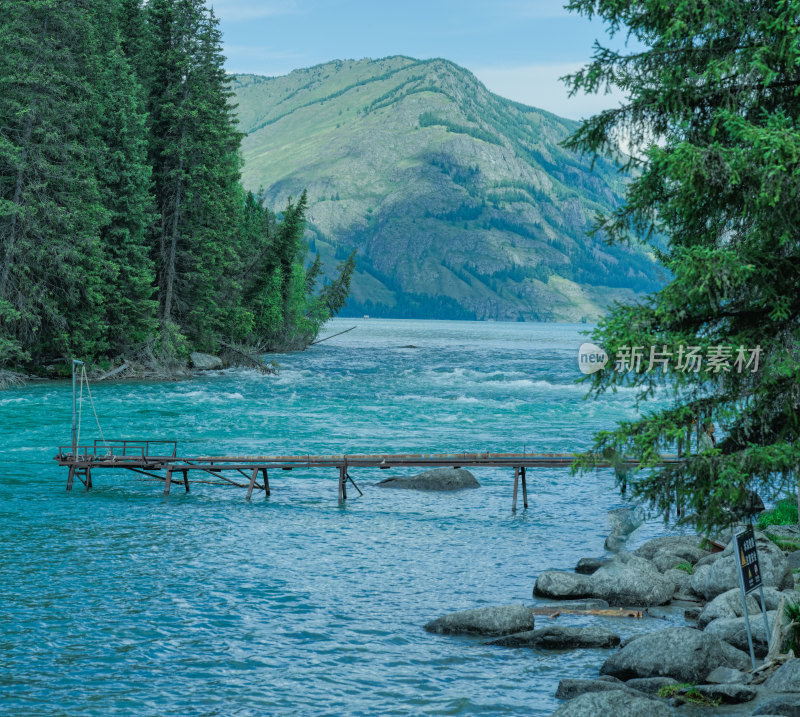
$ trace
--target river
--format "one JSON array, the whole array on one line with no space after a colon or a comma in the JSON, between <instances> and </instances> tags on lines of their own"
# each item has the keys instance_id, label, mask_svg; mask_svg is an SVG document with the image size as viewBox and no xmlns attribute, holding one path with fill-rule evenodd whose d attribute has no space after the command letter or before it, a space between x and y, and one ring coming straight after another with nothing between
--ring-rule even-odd
<instances>
[{"instance_id":1,"label":"river","mask_svg":"<svg viewBox=\"0 0 800 717\"><path fill-rule=\"evenodd\" d=\"M96 470L93 490L65 493L66 474L51 460L58 445L69 443L71 390L69 382L43 382L0 392L0 712L29 715L458 715L549 715L560 703L552 696L561 677L596 676L604 651L553 652L489 647L484 639L430 635L421 628L426 621L456 610L514 602L530 603L535 576L544 568L571 569L581 556L602 556L608 510L621 505L608 470L575 477L562 468L529 471L530 509L511 514L513 476L508 469L476 469L482 488L448 495L374 488L387 471L350 470L365 495L336 504L336 469L272 473L270 499L256 493L248 504L241 489L196 485L188 495L176 488L166 500L158 483ZM575 451L589 446L592 432L637 415L629 391L596 401L583 401L576 356L585 326L515 323L339 319L328 323L324 335L356 325L357 329L300 353L275 356L282 368L276 377L236 368L180 382L117 382L92 386L98 418L105 437L177 439L182 454L246 454L485 451ZM625 636L664 625L658 621L562 617L566 624L603 624ZM84 402L81 442L99 437L90 406ZM655 521L640 528L632 538L634 545L664 531Z\"/></svg>"}]
</instances>

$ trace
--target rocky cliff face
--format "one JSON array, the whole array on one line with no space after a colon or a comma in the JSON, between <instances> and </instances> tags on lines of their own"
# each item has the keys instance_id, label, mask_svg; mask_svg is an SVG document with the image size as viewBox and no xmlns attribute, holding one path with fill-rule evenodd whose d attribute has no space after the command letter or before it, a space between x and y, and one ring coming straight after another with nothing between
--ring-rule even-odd
<instances>
[{"instance_id":1,"label":"rocky cliff face","mask_svg":"<svg viewBox=\"0 0 800 717\"><path fill-rule=\"evenodd\" d=\"M327 259L358 249L358 270L353 282L350 313L374 315L515 320L593 320L610 301L657 288L661 277L651 257L638 248L608 247L585 233L597 211L608 211L619 204L625 181L610 163L601 160L594 166L558 145L576 126L574 122L494 96L469 72L445 60L418 61L402 56L380 60L336 61L276 78L236 76L233 82L241 125L247 136L243 144L245 186L262 190L267 204L277 209L307 188L309 199L309 241Z\"/></svg>"}]
</instances>

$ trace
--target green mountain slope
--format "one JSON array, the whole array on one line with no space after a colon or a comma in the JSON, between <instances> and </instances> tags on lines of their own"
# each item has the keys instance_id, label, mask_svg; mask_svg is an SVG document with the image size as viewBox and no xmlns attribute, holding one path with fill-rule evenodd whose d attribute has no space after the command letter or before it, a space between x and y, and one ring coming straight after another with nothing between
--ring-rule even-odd
<instances>
[{"instance_id":1,"label":"green mountain slope","mask_svg":"<svg viewBox=\"0 0 800 717\"><path fill-rule=\"evenodd\" d=\"M248 134L243 143L245 186L263 192L269 206L278 207L307 188L309 197L309 242L326 258L346 256L354 247L358 250L358 267L347 312L370 315L517 320L586 320L595 318L610 301L657 288L661 279L652 258L638 249L610 248L585 234L596 212L616 207L623 191L623 180L610 163L599 161L591 171L589 164L558 145L576 126L574 122L493 95L469 72L445 60L418 61L404 56L379 60L336 61L275 78L241 75L233 77L241 128Z\"/></svg>"}]
</instances>

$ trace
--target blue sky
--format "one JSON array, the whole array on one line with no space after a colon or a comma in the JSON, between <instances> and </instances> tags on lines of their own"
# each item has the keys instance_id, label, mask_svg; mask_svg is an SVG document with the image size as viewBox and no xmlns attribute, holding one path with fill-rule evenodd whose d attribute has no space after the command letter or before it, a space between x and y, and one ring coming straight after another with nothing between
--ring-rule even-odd
<instances>
[{"instance_id":1,"label":"blue sky","mask_svg":"<svg viewBox=\"0 0 800 717\"><path fill-rule=\"evenodd\" d=\"M400 0L396 2L357 0L208 0L221 20L228 70L273 76L336 59L375 58L401 54L421 59L443 57L471 70L494 93L565 116L577 119L618 103L619 95L581 96L569 99L559 77L580 67L590 58L594 39L609 42L602 23L569 13L561 7L566 0L497 0L490 2L475 0Z\"/></svg>"}]
</instances>

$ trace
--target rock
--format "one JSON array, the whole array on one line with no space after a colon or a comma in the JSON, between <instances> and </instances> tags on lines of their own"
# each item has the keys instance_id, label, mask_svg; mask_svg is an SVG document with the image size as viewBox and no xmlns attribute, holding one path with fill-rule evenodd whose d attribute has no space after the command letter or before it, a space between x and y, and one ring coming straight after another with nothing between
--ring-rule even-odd
<instances>
[{"instance_id":1,"label":"rock","mask_svg":"<svg viewBox=\"0 0 800 717\"><path fill-rule=\"evenodd\" d=\"M696 562L694 566L696 570L701 567L706 565L710 565L716 562L722 555L722 551L711 553Z\"/></svg>"},{"instance_id":2,"label":"rock","mask_svg":"<svg viewBox=\"0 0 800 717\"><path fill-rule=\"evenodd\" d=\"M662 576L648 560L629 553L620 553L591 575L552 571L546 571L537 578L533 592L534 596L578 599L588 597L601 599L614 606L653 606L667 603L674 593L675 583L669 578Z\"/></svg>"},{"instance_id":3,"label":"rock","mask_svg":"<svg viewBox=\"0 0 800 717\"><path fill-rule=\"evenodd\" d=\"M732 540L718 559L712 564L697 568L690 581L690 586L693 591L708 600L738 586L738 580L733 552ZM773 587L779 590L794 587L794 582L791 570L783 553L776 545L761 533L757 532L756 539L759 561L764 587Z\"/></svg>"},{"instance_id":4,"label":"rock","mask_svg":"<svg viewBox=\"0 0 800 717\"><path fill-rule=\"evenodd\" d=\"M685 609L684 610L684 618L687 620L692 620L696 621L701 613L703 608L697 607L690 607Z\"/></svg>"},{"instance_id":5,"label":"rock","mask_svg":"<svg viewBox=\"0 0 800 717\"><path fill-rule=\"evenodd\" d=\"M702 629L716 619L742 617L743 613L740 588L735 588L719 595L707 604L698 618L698 626ZM773 588L764 588L764 599L767 610L775 610L778 606L782 594ZM756 597L757 593L750 593L747 598L748 614L757 615L761 613L760 600Z\"/></svg>"},{"instance_id":6,"label":"rock","mask_svg":"<svg viewBox=\"0 0 800 717\"><path fill-rule=\"evenodd\" d=\"M198 370L215 370L223 368L223 362L219 357L204 353L198 352L192 352L189 357L193 367Z\"/></svg>"},{"instance_id":7,"label":"rock","mask_svg":"<svg viewBox=\"0 0 800 717\"><path fill-rule=\"evenodd\" d=\"M644 522L645 514L641 507L637 506L616 509L609 511L609 517L612 529L611 533L605 542L605 549L610 551L615 552L621 549L630 534Z\"/></svg>"},{"instance_id":8,"label":"rock","mask_svg":"<svg viewBox=\"0 0 800 717\"><path fill-rule=\"evenodd\" d=\"M647 678L633 678L624 683L626 686L648 694L657 695L660 689L667 686L678 685L678 681L670 677L649 677Z\"/></svg>"},{"instance_id":9,"label":"rock","mask_svg":"<svg viewBox=\"0 0 800 717\"><path fill-rule=\"evenodd\" d=\"M765 689L775 692L796 692L800 693L800 659L791 659L786 662L768 678L764 684Z\"/></svg>"},{"instance_id":10,"label":"rock","mask_svg":"<svg viewBox=\"0 0 800 717\"><path fill-rule=\"evenodd\" d=\"M664 577L672 582L674 586L674 593L682 594L688 590L689 581L691 576L686 571L675 569L670 569L663 572Z\"/></svg>"},{"instance_id":11,"label":"rock","mask_svg":"<svg viewBox=\"0 0 800 717\"><path fill-rule=\"evenodd\" d=\"M750 667L749 656L713 635L689 627L674 627L647 634L631 641L608 659L600 669L600 674L609 674L622 679L662 676L672 677L681 682L702 683L710 672L720 665L745 670Z\"/></svg>"},{"instance_id":12,"label":"rock","mask_svg":"<svg viewBox=\"0 0 800 717\"><path fill-rule=\"evenodd\" d=\"M785 525L770 525L765 528L764 532L784 540L800 543L800 527L796 524L789 524Z\"/></svg>"},{"instance_id":13,"label":"rock","mask_svg":"<svg viewBox=\"0 0 800 717\"><path fill-rule=\"evenodd\" d=\"M557 699L570 700L580 695L595 692L606 692L614 690L625 690L626 686L621 682L611 682L603 680L577 679L566 678L561 680L556 691L555 696Z\"/></svg>"},{"instance_id":14,"label":"rock","mask_svg":"<svg viewBox=\"0 0 800 717\"><path fill-rule=\"evenodd\" d=\"M376 484L378 487L421 490L430 491L455 491L470 488L480 487L479 483L471 472L465 469L444 467L426 471L417 475L408 477L396 476L385 479Z\"/></svg>"},{"instance_id":15,"label":"rock","mask_svg":"<svg viewBox=\"0 0 800 717\"><path fill-rule=\"evenodd\" d=\"M609 648L618 646L621 637L602 627L580 627L558 626L553 625L540 629L516 633L493 641L487 644L508 647L531 647L543 649Z\"/></svg>"},{"instance_id":16,"label":"rock","mask_svg":"<svg viewBox=\"0 0 800 717\"><path fill-rule=\"evenodd\" d=\"M587 579L590 581L590 596L603 599L615 606L655 606L667 603L673 595L675 586L673 582L659 573L649 561L628 553L621 553Z\"/></svg>"},{"instance_id":17,"label":"rock","mask_svg":"<svg viewBox=\"0 0 800 717\"><path fill-rule=\"evenodd\" d=\"M546 571L538 576L533 589L533 595L543 597L559 599L578 598L592 597L589 582L592 576L588 576L571 573L555 571Z\"/></svg>"},{"instance_id":18,"label":"rock","mask_svg":"<svg viewBox=\"0 0 800 717\"><path fill-rule=\"evenodd\" d=\"M704 632L716 636L740 650L748 652L749 648L744 617L738 618L720 618L711 622L705 627ZM762 616L751 616L750 621L750 626L753 642L755 657L763 657L767 654L768 648L767 634ZM767 611L767 617L771 626L774 622L776 615L776 611Z\"/></svg>"},{"instance_id":19,"label":"rock","mask_svg":"<svg viewBox=\"0 0 800 717\"><path fill-rule=\"evenodd\" d=\"M716 667L706 678L706 682L718 684L735 683L747 683L751 679L749 675L739 670L728 667Z\"/></svg>"},{"instance_id":20,"label":"rock","mask_svg":"<svg viewBox=\"0 0 800 717\"><path fill-rule=\"evenodd\" d=\"M791 552L787 557L787 560L791 569L794 570L800 569L800 550Z\"/></svg>"},{"instance_id":21,"label":"rock","mask_svg":"<svg viewBox=\"0 0 800 717\"><path fill-rule=\"evenodd\" d=\"M665 549L659 550L651 560L656 567L662 572L674 568L678 565L688 563L693 565L702 558L707 556L707 552L696 548L691 549L687 548L679 552L675 552Z\"/></svg>"},{"instance_id":22,"label":"rock","mask_svg":"<svg viewBox=\"0 0 800 717\"><path fill-rule=\"evenodd\" d=\"M534 625L534 613L532 609L520 604L478 608L449 614L427 623L424 627L425 631L441 634L471 634L491 636L501 636L533 629Z\"/></svg>"},{"instance_id":23,"label":"rock","mask_svg":"<svg viewBox=\"0 0 800 717\"><path fill-rule=\"evenodd\" d=\"M598 715L612 715L616 717L672 717L673 712L667 705L653 698L634 691L613 689L608 691L586 693L579 696L562 705L553 713L552 717L598 717Z\"/></svg>"},{"instance_id":24,"label":"rock","mask_svg":"<svg viewBox=\"0 0 800 717\"><path fill-rule=\"evenodd\" d=\"M744 685L734 684L709 684L705 685L700 685L692 688L710 700L720 700L722 704L737 704L751 701L759 694L756 688Z\"/></svg>"},{"instance_id":25,"label":"rock","mask_svg":"<svg viewBox=\"0 0 800 717\"><path fill-rule=\"evenodd\" d=\"M761 704L753 713L753 715L765 715L788 717L800 717L800 695L788 695L775 698Z\"/></svg>"},{"instance_id":26,"label":"rock","mask_svg":"<svg viewBox=\"0 0 800 717\"><path fill-rule=\"evenodd\" d=\"M593 574L598 569L607 563L607 560L595 558L581 558L576 565L575 572L580 574L589 575Z\"/></svg>"},{"instance_id":27,"label":"rock","mask_svg":"<svg viewBox=\"0 0 800 717\"><path fill-rule=\"evenodd\" d=\"M634 554L645 559L652 560L658 553L662 551L680 556L690 562L695 562L686 556L694 555L698 552L704 556L708 555L708 551L702 550L699 546L700 540L697 536L691 535L682 535L678 536L664 536L652 539L648 541L634 551Z\"/></svg>"}]
</instances>

